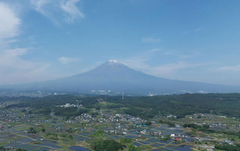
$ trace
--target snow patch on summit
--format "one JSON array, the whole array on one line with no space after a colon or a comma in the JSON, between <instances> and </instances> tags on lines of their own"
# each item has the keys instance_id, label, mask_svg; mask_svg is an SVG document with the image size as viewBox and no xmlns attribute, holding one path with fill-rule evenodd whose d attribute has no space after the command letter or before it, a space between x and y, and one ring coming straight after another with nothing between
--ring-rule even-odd
<instances>
[{"instance_id":1,"label":"snow patch on summit","mask_svg":"<svg viewBox=\"0 0 240 151\"><path fill-rule=\"evenodd\" d=\"M115 65L116 66L121 64L119 63L115 60L109 60L107 63L108 66L114 66Z\"/></svg>"},{"instance_id":2,"label":"snow patch on summit","mask_svg":"<svg viewBox=\"0 0 240 151\"><path fill-rule=\"evenodd\" d=\"M112 63L117 63L117 61L115 60L110 60L107 62Z\"/></svg>"}]
</instances>

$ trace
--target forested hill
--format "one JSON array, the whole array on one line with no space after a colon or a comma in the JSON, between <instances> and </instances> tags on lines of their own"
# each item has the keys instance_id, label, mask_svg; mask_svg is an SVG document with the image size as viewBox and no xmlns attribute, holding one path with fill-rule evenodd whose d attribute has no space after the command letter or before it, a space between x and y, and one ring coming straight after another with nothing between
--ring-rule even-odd
<instances>
[{"instance_id":1,"label":"forested hill","mask_svg":"<svg viewBox=\"0 0 240 151\"><path fill-rule=\"evenodd\" d=\"M139 112L135 113L134 111L139 109L136 108L149 108L149 111L145 112L141 112L143 117L143 114L147 114L144 116L148 116L151 117L159 113L162 115L172 114L177 115L178 118L182 118L186 115L197 113L211 113L221 115L233 116L240 117L240 111L239 113L240 103L240 94L185 94L181 95L169 95L165 96L145 97L140 97L128 98L121 101L121 104L125 104L124 105L129 107L129 108L128 112L132 114L139 114Z\"/></svg>"},{"instance_id":2,"label":"forested hill","mask_svg":"<svg viewBox=\"0 0 240 151\"><path fill-rule=\"evenodd\" d=\"M171 95L160 96L146 97L126 97L122 100L123 99L119 96L100 96L80 98L77 96L68 95L50 96L45 97L41 98L34 98L26 97L14 98L19 101L19 103L10 105L5 108L20 107L30 107L35 109L34 112L39 112L44 114L48 114L51 112L51 108L57 105L62 105L66 103L76 104L76 100L81 100L81 104L85 107L84 110L79 111L79 113L75 113L76 110L74 109L71 111L74 112L70 114L70 109L65 113L69 113L68 117L83 113L84 112L89 112L88 108L89 109L93 108L98 109L104 108L116 110L119 113L125 113L141 117L147 119L151 118L156 115L166 115L171 114L176 115L178 119L184 117L187 115L197 113L211 113L221 115L240 117L240 111L239 113L240 103L240 94L232 94L193 94ZM61 115L62 110L56 107L56 111L59 111L59 115ZM104 101L105 103L99 103L99 100ZM6 100L6 98L0 98L2 100Z\"/></svg>"}]
</instances>

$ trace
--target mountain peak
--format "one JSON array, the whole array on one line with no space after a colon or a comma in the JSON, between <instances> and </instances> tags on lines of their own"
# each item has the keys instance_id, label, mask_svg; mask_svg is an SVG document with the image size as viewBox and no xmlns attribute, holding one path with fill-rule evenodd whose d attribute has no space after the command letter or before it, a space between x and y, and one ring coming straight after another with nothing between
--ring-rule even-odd
<instances>
[{"instance_id":1,"label":"mountain peak","mask_svg":"<svg viewBox=\"0 0 240 151\"><path fill-rule=\"evenodd\" d=\"M117 66L122 64L115 60L110 60L105 64L108 66Z\"/></svg>"},{"instance_id":2,"label":"mountain peak","mask_svg":"<svg viewBox=\"0 0 240 151\"><path fill-rule=\"evenodd\" d=\"M117 61L115 60L109 60L108 62L114 63L112 62L117 63Z\"/></svg>"}]
</instances>

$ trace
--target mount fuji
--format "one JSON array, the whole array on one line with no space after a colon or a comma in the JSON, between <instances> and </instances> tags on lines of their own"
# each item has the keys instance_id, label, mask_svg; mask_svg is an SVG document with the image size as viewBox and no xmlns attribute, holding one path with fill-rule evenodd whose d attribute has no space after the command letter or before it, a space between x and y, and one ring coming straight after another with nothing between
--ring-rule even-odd
<instances>
[{"instance_id":1,"label":"mount fuji","mask_svg":"<svg viewBox=\"0 0 240 151\"><path fill-rule=\"evenodd\" d=\"M200 93L204 92L211 93L229 93L240 92L240 86L232 86L209 84L196 82L192 82L175 80L171 80L157 77L133 70L125 65L120 63L115 60L110 60L105 63L94 69L84 73L60 79L41 82L37 82L24 84L4 86L2 87L5 88L19 90L34 90L64 92L70 92L89 93L94 90L109 90L112 92L124 92L128 94L142 95L146 95L150 92L154 94L174 94L190 92L193 93Z\"/></svg>"}]
</instances>

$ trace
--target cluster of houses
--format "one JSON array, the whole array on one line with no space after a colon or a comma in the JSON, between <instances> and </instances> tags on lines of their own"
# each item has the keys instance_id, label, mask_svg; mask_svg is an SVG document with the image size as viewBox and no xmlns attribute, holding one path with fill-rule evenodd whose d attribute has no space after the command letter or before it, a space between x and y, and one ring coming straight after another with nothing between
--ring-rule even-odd
<instances>
[{"instance_id":1,"label":"cluster of houses","mask_svg":"<svg viewBox=\"0 0 240 151\"><path fill-rule=\"evenodd\" d=\"M225 140L224 142L230 145L234 145L234 143L233 142L229 140Z\"/></svg>"},{"instance_id":2,"label":"cluster of houses","mask_svg":"<svg viewBox=\"0 0 240 151\"><path fill-rule=\"evenodd\" d=\"M205 117L204 116L204 114L200 113L196 114L194 114L188 118L192 119Z\"/></svg>"},{"instance_id":3,"label":"cluster of houses","mask_svg":"<svg viewBox=\"0 0 240 151\"><path fill-rule=\"evenodd\" d=\"M238 126L237 124L237 129L240 130L240 123Z\"/></svg>"},{"instance_id":4,"label":"cluster of houses","mask_svg":"<svg viewBox=\"0 0 240 151\"><path fill-rule=\"evenodd\" d=\"M157 131L144 129L142 129L144 130L138 129L136 130L136 134L146 135L147 134L154 136L160 136L161 135L161 131Z\"/></svg>"},{"instance_id":5,"label":"cluster of houses","mask_svg":"<svg viewBox=\"0 0 240 151\"><path fill-rule=\"evenodd\" d=\"M0 97L11 97L9 98L14 97L19 97L23 96L30 97L42 97L47 96L52 94L46 93L44 93L40 91L37 92L28 92L30 93L26 92L0 92Z\"/></svg>"},{"instance_id":6,"label":"cluster of houses","mask_svg":"<svg viewBox=\"0 0 240 151\"><path fill-rule=\"evenodd\" d=\"M25 114L22 116L19 115L19 113L13 110L2 110L0 113L0 119L1 121L10 122L16 122L14 123L23 122L31 122L29 121L36 122L32 120L32 117L38 116L34 114Z\"/></svg>"},{"instance_id":7,"label":"cluster of houses","mask_svg":"<svg viewBox=\"0 0 240 151\"><path fill-rule=\"evenodd\" d=\"M84 123L87 122L96 121L94 120L96 119L89 114L86 113L82 114L74 118L76 121Z\"/></svg>"},{"instance_id":8,"label":"cluster of houses","mask_svg":"<svg viewBox=\"0 0 240 151\"><path fill-rule=\"evenodd\" d=\"M227 124L222 124L221 122L217 122L215 123L208 123L206 124L210 126L208 127L215 128L220 128L227 129Z\"/></svg>"},{"instance_id":9,"label":"cluster of houses","mask_svg":"<svg viewBox=\"0 0 240 151\"><path fill-rule=\"evenodd\" d=\"M110 134L124 135L128 134L127 133L127 131L123 131L115 129L105 129L104 132Z\"/></svg>"},{"instance_id":10,"label":"cluster of houses","mask_svg":"<svg viewBox=\"0 0 240 151\"><path fill-rule=\"evenodd\" d=\"M107 122L125 122L133 124L139 124L144 123L147 121L138 117L136 117L126 114L116 114L114 115L109 115L105 117L107 118L103 119L103 120Z\"/></svg>"},{"instance_id":11,"label":"cluster of houses","mask_svg":"<svg viewBox=\"0 0 240 151\"><path fill-rule=\"evenodd\" d=\"M167 118L176 118L176 116L171 114L170 114L165 117Z\"/></svg>"},{"instance_id":12,"label":"cluster of houses","mask_svg":"<svg viewBox=\"0 0 240 151\"><path fill-rule=\"evenodd\" d=\"M86 113L79 116L75 117L75 120L79 122L88 122L105 123L114 123L118 122L122 123L139 124L145 123L146 121L146 120L126 114L115 114L105 113L101 112L101 118L97 118L93 117L89 114Z\"/></svg>"},{"instance_id":13,"label":"cluster of houses","mask_svg":"<svg viewBox=\"0 0 240 151\"><path fill-rule=\"evenodd\" d=\"M59 105L56 107L62 107L66 108L71 107L81 107L82 109L83 105L81 104L78 105L80 106L73 104L67 103L64 105Z\"/></svg>"},{"instance_id":14,"label":"cluster of houses","mask_svg":"<svg viewBox=\"0 0 240 151\"><path fill-rule=\"evenodd\" d=\"M222 122L208 123L204 123L206 122L201 123L195 122L194 124L202 126L203 125L209 125L210 128L215 129L219 129L223 130L227 129L228 125L226 124L220 123Z\"/></svg>"}]
</instances>

